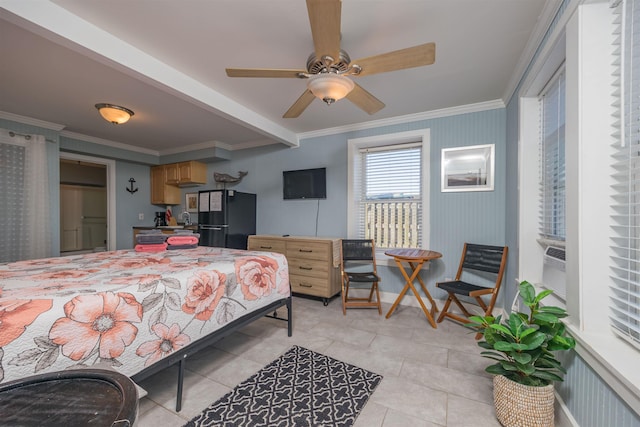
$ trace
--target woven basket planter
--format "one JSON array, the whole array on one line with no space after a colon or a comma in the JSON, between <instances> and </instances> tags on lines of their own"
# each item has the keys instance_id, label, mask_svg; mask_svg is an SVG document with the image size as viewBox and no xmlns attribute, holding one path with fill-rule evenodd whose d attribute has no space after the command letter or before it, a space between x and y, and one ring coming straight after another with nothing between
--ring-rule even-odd
<instances>
[{"instance_id":1,"label":"woven basket planter","mask_svg":"<svg viewBox=\"0 0 640 427\"><path fill-rule=\"evenodd\" d=\"M553 384L542 387L538 387L523 385L510 380L501 375L496 375L493 381L494 389L494 402L497 419L505 427L554 427L554 400L555 400Z\"/></svg>"}]
</instances>

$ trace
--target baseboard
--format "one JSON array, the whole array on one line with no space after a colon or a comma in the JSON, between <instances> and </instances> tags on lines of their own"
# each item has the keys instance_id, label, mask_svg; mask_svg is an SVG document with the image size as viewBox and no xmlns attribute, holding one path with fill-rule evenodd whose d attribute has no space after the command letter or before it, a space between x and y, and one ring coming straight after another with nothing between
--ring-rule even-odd
<instances>
[{"instance_id":1,"label":"baseboard","mask_svg":"<svg viewBox=\"0 0 640 427\"><path fill-rule=\"evenodd\" d=\"M580 427L563 400L560 396L556 390L555 395L555 405L554 409L555 413L555 427Z\"/></svg>"}]
</instances>

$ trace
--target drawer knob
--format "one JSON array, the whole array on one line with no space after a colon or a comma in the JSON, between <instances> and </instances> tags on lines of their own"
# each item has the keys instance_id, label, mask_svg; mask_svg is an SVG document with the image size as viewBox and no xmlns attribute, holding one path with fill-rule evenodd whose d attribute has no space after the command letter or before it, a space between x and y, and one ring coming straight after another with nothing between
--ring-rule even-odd
<instances>
[{"instance_id":1,"label":"drawer knob","mask_svg":"<svg viewBox=\"0 0 640 427\"><path fill-rule=\"evenodd\" d=\"M272 249L272 246L260 246L261 249Z\"/></svg>"},{"instance_id":2,"label":"drawer knob","mask_svg":"<svg viewBox=\"0 0 640 427\"><path fill-rule=\"evenodd\" d=\"M310 253L314 252L312 251L314 250L306 249L299 249L299 252Z\"/></svg>"},{"instance_id":3,"label":"drawer knob","mask_svg":"<svg viewBox=\"0 0 640 427\"><path fill-rule=\"evenodd\" d=\"M311 284L301 283L300 284L301 287L311 288L312 286Z\"/></svg>"},{"instance_id":4,"label":"drawer knob","mask_svg":"<svg viewBox=\"0 0 640 427\"><path fill-rule=\"evenodd\" d=\"M299 266L299 269L303 270L307 270L310 271L314 268L311 267Z\"/></svg>"}]
</instances>

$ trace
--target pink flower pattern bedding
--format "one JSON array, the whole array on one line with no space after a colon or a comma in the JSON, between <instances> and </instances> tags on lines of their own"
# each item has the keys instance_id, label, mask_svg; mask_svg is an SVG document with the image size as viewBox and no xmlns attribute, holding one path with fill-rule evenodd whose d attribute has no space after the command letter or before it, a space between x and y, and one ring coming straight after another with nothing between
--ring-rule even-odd
<instances>
[{"instance_id":1,"label":"pink flower pattern bedding","mask_svg":"<svg viewBox=\"0 0 640 427\"><path fill-rule=\"evenodd\" d=\"M205 247L156 253L143 253L126 250L0 264L0 383L42 373L107 363L122 373L130 376L179 349L253 310L290 295L287 259L281 254Z\"/></svg>"}]
</instances>

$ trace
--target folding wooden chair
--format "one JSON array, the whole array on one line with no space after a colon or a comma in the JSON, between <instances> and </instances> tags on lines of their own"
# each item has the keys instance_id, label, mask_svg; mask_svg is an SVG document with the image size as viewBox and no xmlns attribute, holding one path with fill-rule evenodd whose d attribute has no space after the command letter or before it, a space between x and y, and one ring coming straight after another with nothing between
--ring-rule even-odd
<instances>
[{"instance_id":1,"label":"folding wooden chair","mask_svg":"<svg viewBox=\"0 0 640 427\"><path fill-rule=\"evenodd\" d=\"M456 277L453 281L435 283L437 287L447 291L448 296L443 309L437 320L438 324L446 317L450 318L463 323L468 323L468 317L472 315L461 302L458 296L463 296L473 298L484 312L484 316L491 316L498 294L506 266L508 247L491 246L465 243ZM461 280L463 273L468 270L475 270L476 274L479 272L485 276L495 277L495 281L492 287L473 284ZM449 311L452 301L461 310L462 315ZM486 294L491 296L488 304L482 299Z\"/></svg>"},{"instance_id":2,"label":"folding wooden chair","mask_svg":"<svg viewBox=\"0 0 640 427\"><path fill-rule=\"evenodd\" d=\"M374 241L370 239L343 239L341 246L341 264L343 314L346 314L346 309L350 307L377 307L380 315L381 313L381 307L378 286L380 279L377 273L375 258L375 250ZM368 297L352 297L348 295L352 288L365 289L369 292ZM368 285L366 289L363 285Z\"/></svg>"}]
</instances>

